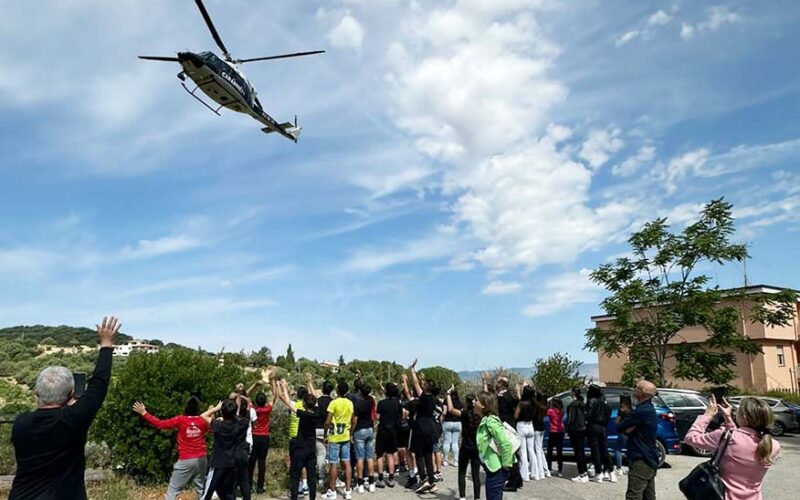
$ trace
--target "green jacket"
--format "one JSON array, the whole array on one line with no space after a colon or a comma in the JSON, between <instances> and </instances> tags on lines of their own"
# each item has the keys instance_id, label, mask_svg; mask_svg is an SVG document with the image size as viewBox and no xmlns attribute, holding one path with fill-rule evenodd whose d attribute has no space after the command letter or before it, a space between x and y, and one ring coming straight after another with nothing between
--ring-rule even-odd
<instances>
[{"instance_id":1,"label":"green jacket","mask_svg":"<svg viewBox=\"0 0 800 500\"><path fill-rule=\"evenodd\" d=\"M502 423L498 416L490 415L482 419L477 430L477 444L480 458L488 470L493 473L502 468L508 468L513 466L515 458L511 443L506 436ZM491 440L495 441L501 453L499 454L492 449L489 444Z\"/></svg>"}]
</instances>

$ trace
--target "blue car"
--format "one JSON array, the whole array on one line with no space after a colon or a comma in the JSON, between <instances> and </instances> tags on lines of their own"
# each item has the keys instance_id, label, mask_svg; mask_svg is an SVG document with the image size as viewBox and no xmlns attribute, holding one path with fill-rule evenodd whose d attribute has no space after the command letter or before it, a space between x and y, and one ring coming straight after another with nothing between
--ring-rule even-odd
<instances>
[{"instance_id":1,"label":"blue car","mask_svg":"<svg viewBox=\"0 0 800 500\"><path fill-rule=\"evenodd\" d=\"M677 454L681 452L682 445L676 429L676 420L675 415L670 408L658 395L652 399L659 420L657 431L657 445L659 453L659 466L665 461L667 454ZM624 394L632 396L632 389L619 387L605 387L603 390L607 403L611 409L611 415L608 426L608 445L610 453L615 449L617 437L616 417L619 409L620 395ZM564 421L566 425L566 408L574 400L569 392L562 392L550 398L560 400L565 410L564 415ZM564 452L573 452L572 446L567 435L564 437ZM585 448L587 455L589 455L588 443ZM546 425L546 430L550 427ZM544 438L547 439L547 433Z\"/></svg>"}]
</instances>

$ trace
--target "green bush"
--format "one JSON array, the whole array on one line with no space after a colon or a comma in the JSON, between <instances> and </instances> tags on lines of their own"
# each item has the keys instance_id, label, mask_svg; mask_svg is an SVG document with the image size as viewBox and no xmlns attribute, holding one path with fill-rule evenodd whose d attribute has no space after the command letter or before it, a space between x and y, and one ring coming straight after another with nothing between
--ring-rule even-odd
<instances>
[{"instance_id":1,"label":"green bush","mask_svg":"<svg viewBox=\"0 0 800 500\"><path fill-rule=\"evenodd\" d=\"M16 469L14 450L10 440L11 436L12 424L8 423L0 423L0 475L13 475Z\"/></svg>"},{"instance_id":2,"label":"green bush","mask_svg":"<svg viewBox=\"0 0 800 500\"><path fill-rule=\"evenodd\" d=\"M442 392L442 396L449 389L451 385L455 385L456 389L463 392L463 386L460 377L455 371L439 366L435 366L419 370L419 375L427 380L436 384ZM413 387L409 387L413 392Z\"/></svg>"},{"instance_id":3,"label":"green bush","mask_svg":"<svg viewBox=\"0 0 800 500\"><path fill-rule=\"evenodd\" d=\"M174 432L160 431L150 426L131 409L133 402L140 399L147 407L149 412L160 418L168 418L182 413L186 401L190 395L198 395L205 408L227 397L237 382L247 382L241 367L230 363L220 367L216 357L190 350L169 350L154 354L135 354L129 357L125 366L115 370L108 396L90 431L93 442L105 442L111 450L111 463L141 482L165 482L176 459L176 440Z\"/></svg>"}]
</instances>

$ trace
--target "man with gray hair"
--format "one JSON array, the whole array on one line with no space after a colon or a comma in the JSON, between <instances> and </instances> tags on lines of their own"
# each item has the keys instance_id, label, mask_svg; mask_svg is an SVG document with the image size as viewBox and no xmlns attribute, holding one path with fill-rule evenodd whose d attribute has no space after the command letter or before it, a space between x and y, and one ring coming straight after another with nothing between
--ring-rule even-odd
<instances>
[{"instance_id":1,"label":"man with gray hair","mask_svg":"<svg viewBox=\"0 0 800 500\"><path fill-rule=\"evenodd\" d=\"M628 435L627 450L629 465L628 482L625 500L656 500L655 481L659 460L659 456L656 441L658 418L651 400L657 393L657 388L653 383L641 379L636 385L633 392L633 397L638 401L634 411L619 422L618 429Z\"/></svg>"},{"instance_id":2,"label":"man with gray hair","mask_svg":"<svg viewBox=\"0 0 800 500\"><path fill-rule=\"evenodd\" d=\"M11 439L15 449L17 471L8 500L36 499L41 500L72 499L83 500L87 498L84 483L85 457L84 451L88 430L106 396L111 375L113 340L121 325L115 317L103 318L101 325L97 325L100 348L97 362L84 394L78 401L74 399L74 380L70 370L59 366L44 368L37 377L35 392L38 398L38 410L19 415L14 422Z\"/></svg>"}]
</instances>

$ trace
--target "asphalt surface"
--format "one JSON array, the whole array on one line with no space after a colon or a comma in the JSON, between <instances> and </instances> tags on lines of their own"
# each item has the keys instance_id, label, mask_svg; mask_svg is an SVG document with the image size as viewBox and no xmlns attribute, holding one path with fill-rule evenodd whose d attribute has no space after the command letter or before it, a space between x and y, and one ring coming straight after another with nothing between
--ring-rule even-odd
<instances>
[{"instance_id":1,"label":"asphalt surface","mask_svg":"<svg viewBox=\"0 0 800 500\"><path fill-rule=\"evenodd\" d=\"M564 478L552 478L529 482L516 493L504 493L504 500L573 500L624 499L627 481L625 476L621 477L618 483L574 483L568 479L576 474L575 464L567 461L564 465ZM795 434L779 438L783 450L781 456L766 475L763 488L763 498L772 500L793 499L798 498L798 484L797 475L800 468L800 435ZM378 490L374 493L353 494L353 500L415 500L419 498L423 500L449 500L458 499L457 484L457 469L448 466L445 470L445 480L438 484L439 491L435 494L417 495L399 485L393 489ZM680 500L684 498L678 489L678 482L689 473L694 466L707 459L684 455L670 455L667 461L670 467L659 469L656 480L657 494L658 500ZM472 499L471 482L467 481L467 499ZM340 491L339 500L344 498Z\"/></svg>"}]
</instances>

